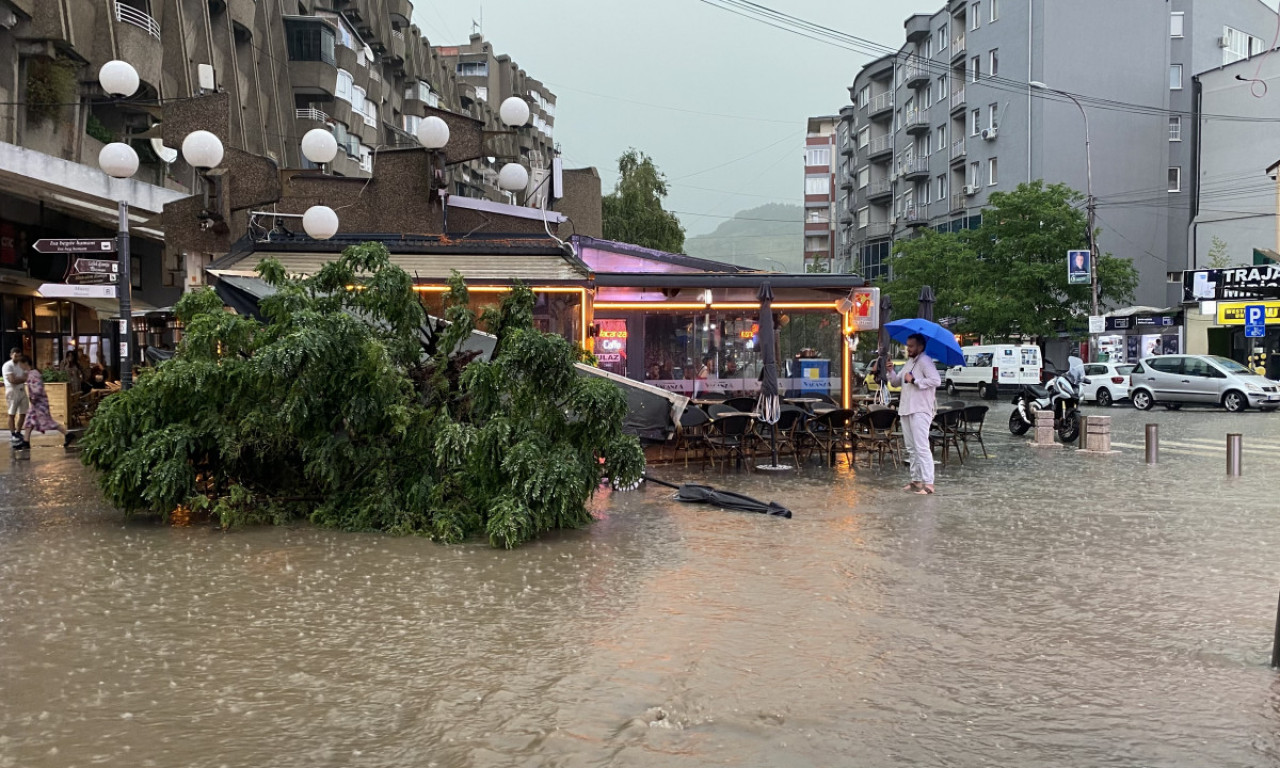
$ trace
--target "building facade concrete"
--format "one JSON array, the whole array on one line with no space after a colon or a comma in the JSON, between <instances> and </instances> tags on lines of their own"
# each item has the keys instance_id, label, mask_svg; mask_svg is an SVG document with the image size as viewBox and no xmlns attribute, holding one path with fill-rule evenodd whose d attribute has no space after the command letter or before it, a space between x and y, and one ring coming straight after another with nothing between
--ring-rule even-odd
<instances>
[{"instance_id":1,"label":"building facade concrete","mask_svg":"<svg viewBox=\"0 0 1280 768\"><path fill-rule=\"evenodd\" d=\"M1225 29L1239 29L1247 38L1275 32L1276 14L1257 0L1216 0L1209 2L1151 0L1117 3L1095 0L1061 3L1038 0L953 0L934 13L913 15L905 21L906 44L861 68L850 87L851 107L841 111L851 143L843 150L844 178L852 179L847 222L839 237L844 262L870 279L887 277L887 261L894 241L914 236L924 226L945 232L978 226L989 195L1036 179L1067 184L1085 194L1088 188L1084 122L1079 108L1057 90L1077 96L1088 117L1093 194L1098 198L1099 249L1130 260L1140 272L1136 303L1164 307L1181 291L1177 273L1184 268L1188 210L1182 185L1172 183L1190 164L1171 119L1191 112L1179 106L1197 66L1210 66ZM1125 204L1139 194L1145 206ZM1031 88L1030 81L1046 84L1047 90Z\"/></svg>"},{"instance_id":2,"label":"building facade concrete","mask_svg":"<svg viewBox=\"0 0 1280 768\"><path fill-rule=\"evenodd\" d=\"M835 177L838 135L842 123L838 115L808 118L804 160L804 270L809 271L834 272L835 241L837 186Z\"/></svg>"}]
</instances>

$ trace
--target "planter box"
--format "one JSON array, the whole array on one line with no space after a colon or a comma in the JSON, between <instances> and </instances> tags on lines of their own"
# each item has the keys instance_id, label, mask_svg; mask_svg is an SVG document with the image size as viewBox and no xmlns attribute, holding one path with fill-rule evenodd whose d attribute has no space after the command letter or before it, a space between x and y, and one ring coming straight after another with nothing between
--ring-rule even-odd
<instances>
[{"instance_id":1,"label":"planter box","mask_svg":"<svg viewBox=\"0 0 1280 768\"><path fill-rule=\"evenodd\" d=\"M68 382L51 382L44 385L49 402L51 415L55 422L67 426L68 418L71 408L69 386Z\"/></svg>"}]
</instances>

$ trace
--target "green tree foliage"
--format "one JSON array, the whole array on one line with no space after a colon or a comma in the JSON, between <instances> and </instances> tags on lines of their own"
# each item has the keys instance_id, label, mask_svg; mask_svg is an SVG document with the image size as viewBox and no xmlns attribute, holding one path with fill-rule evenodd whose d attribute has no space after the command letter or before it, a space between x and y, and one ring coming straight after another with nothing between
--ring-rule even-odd
<instances>
[{"instance_id":1,"label":"green tree foliage","mask_svg":"<svg viewBox=\"0 0 1280 768\"><path fill-rule=\"evenodd\" d=\"M682 252L685 236L684 230L677 217L663 208L663 201L668 193L665 178L648 156L632 147L619 158L619 179L614 191L603 198L603 233L605 238L674 253Z\"/></svg>"},{"instance_id":2,"label":"green tree foliage","mask_svg":"<svg viewBox=\"0 0 1280 768\"><path fill-rule=\"evenodd\" d=\"M1220 269L1232 266L1232 260L1229 254L1229 248L1227 243L1219 237L1214 235L1211 240L1211 247L1208 252L1206 266L1211 269Z\"/></svg>"},{"instance_id":3,"label":"green tree foliage","mask_svg":"<svg viewBox=\"0 0 1280 768\"><path fill-rule=\"evenodd\" d=\"M915 316L920 287L931 284L936 294L935 318L957 318L956 330L998 339L1017 334L1040 337L1085 327L1092 306L1089 285L1067 285L1066 250L1087 247L1087 225L1084 211L1077 206L1082 197L1065 185L1036 182L1020 184L1013 192L991 194L980 229L944 234L928 232L919 238L898 243L891 261L894 279L884 286L884 293L892 298L895 317ZM1137 270L1126 260L1102 253L1097 263L1100 302L1105 306L1131 301L1137 282Z\"/></svg>"},{"instance_id":4,"label":"green tree foliage","mask_svg":"<svg viewBox=\"0 0 1280 768\"><path fill-rule=\"evenodd\" d=\"M484 534L493 546L511 548L549 529L583 526L591 520L585 505L605 476L622 485L638 481L644 458L637 441L621 432L626 396L607 380L577 375L574 365L583 353L561 337L538 332L533 325L534 294L520 286L481 319L497 337L497 349L488 363L459 348L478 323L461 278L454 273L444 323L427 319L406 272L392 265L382 244L353 246L311 278L289 278L276 260L263 261L258 271L278 292L261 302L266 322L227 313L212 290L186 294L176 307L187 331L176 356L103 403L82 441L84 463L100 472L99 483L108 500L127 513L146 512L166 517L179 507L216 516L223 526L303 518L339 529L425 535L446 543Z\"/></svg>"}]
</instances>

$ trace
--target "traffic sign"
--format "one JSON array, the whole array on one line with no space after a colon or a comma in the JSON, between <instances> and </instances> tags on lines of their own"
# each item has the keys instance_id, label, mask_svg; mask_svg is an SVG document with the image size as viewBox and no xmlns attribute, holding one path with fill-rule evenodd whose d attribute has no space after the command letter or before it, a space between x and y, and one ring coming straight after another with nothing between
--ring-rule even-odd
<instances>
[{"instance_id":1,"label":"traffic sign","mask_svg":"<svg viewBox=\"0 0 1280 768\"><path fill-rule=\"evenodd\" d=\"M38 292L43 298L102 298L107 299L116 298L116 285L76 285L57 283L44 283L39 287Z\"/></svg>"},{"instance_id":2,"label":"traffic sign","mask_svg":"<svg viewBox=\"0 0 1280 768\"><path fill-rule=\"evenodd\" d=\"M1265 338L1265 325L1257 324L1247 324L1244 326L1245 330L1245 338Z\"/></svg>"},{"instance_id":3,"label":"traffic sign","mask_svg":"<svg viewBox=\"0 0 1280 768\"><path fill-rule=\"evenodd\" d=\"M46 254L53 253L114 253L116 249L116 240L112 238L82 238L78 239L38 239L33 246L37 252Z\"/></svg>"},{"instance_id":4,"label":"traffic sign","mask_svg":"<svg viewBox=\"0 0 1280 768\"><path fill-rule=\"evenodd\" d=\"M1266 319L1266 306L1262 304L1250 304L1245 306L1245 325L1265 325Z\"/></svg>"},{"instance_id":5,"label":"traffic sign","mask_svg":"<svg viewBox=\"0 0 1280 768\"><path fill-rule=\"evenodd\" d=\"M119 267L119 262L115 260L111 260L84 258L76 258L71 265L71 272L83 274L96 273L112 274L118 273Z\"/></svg>"}]
</instances>

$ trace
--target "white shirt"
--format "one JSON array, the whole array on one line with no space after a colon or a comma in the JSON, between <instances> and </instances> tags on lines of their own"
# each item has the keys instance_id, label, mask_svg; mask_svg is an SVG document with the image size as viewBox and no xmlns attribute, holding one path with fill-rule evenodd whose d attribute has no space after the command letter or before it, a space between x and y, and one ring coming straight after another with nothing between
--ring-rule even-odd
<instances>
[{"instance_id":1,"label":"white shirt","mask_svg":"<svg viewBox=\"0 0 1280 768\"><path fill-rule=\"evenodd\" d=\"M23 383L13 384L10 380L10 376L21 376L22 372L18 364L11 360L3 364L1 375L3 376L6 393L12 390L21 389L26 385Z\"/></svg>"}]
</instances>

